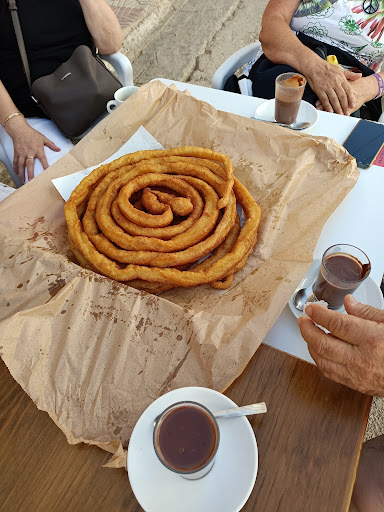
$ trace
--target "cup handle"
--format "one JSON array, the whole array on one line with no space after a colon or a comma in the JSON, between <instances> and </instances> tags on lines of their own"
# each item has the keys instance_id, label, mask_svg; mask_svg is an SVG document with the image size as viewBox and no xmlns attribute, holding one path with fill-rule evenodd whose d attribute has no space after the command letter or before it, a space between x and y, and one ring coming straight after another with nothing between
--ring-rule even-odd
<instances>
[{"instance_id":1,"label":"cup handle","mask_svg":"<svg viewBox=\"0 0 384 512\"><path fill-rule=\"evenodd\" d=\"M109 100L107 104L107 109L109 113L112 113L118 106L116 100Z\"/></svg>"}]
</instances>

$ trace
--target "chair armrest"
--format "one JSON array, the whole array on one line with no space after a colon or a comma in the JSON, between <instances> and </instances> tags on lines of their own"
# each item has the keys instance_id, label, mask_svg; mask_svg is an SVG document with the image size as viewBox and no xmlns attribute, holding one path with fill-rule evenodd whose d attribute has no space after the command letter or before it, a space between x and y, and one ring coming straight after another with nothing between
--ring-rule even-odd
<instances>
[{"instance_id":1,"label":"chair armrest","mask_svg":"<svg viewBox=\"0 0 384 512\"><path fill-rule=\"evenodd\" d=\"M133 71L132 66L130 60L126 56L119 52L108 55L100 54L100 58L108 62L115 70L117 74L119 79L123 86L133 86Z\"/></svg>"},{"instance_id":2,"label":"chair armrest","mask_svg":"<svg viewBox=\"0 0 384 512\"><path fill-rule=\"evenodd\" d=\"M212 82L212 88L219 89L223 89L225 84L229 77L237 71L241 66L245 64L253 58L258 50L259 50L262 44L258 41L257 41L242 48L233 54L218 68L213 77Z\"/></svg>"}]
</instances>

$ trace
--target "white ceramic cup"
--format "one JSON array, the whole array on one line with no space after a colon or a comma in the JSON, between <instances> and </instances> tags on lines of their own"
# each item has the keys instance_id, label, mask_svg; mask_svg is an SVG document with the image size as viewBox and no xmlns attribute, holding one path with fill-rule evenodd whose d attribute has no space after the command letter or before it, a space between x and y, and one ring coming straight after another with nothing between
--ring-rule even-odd
<instances>
[{"instance_id":1,"label":"white ceramic cup","mask_svg":"<svg viewBox=\"0 0 384 512\"><path fill-rule=\"evenodd\" d=\"M128 86L118 89L114 94L114 100L110 100L107 104L107 109L109 113L113 112L116 108L138 90L138 87L134 86Z\"/></svg>"}]
</instances>

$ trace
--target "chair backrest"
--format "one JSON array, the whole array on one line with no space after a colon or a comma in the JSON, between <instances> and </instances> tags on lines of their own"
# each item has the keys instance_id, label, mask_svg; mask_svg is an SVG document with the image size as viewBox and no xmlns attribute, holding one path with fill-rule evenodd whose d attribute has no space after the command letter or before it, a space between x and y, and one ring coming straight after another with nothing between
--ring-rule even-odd
<instances>
[{"instance_id":1,"label":"chair backrest","mask_svg":"<svg viewBox=\"0 0 384 512\"><path fill-rule=\"evenodd\" d=\"M229 77L237 71L241 67L248 62L254 58L256 54L260 51L261 45L259 41L257 41L246 46L237 51L233 54L218 68L213 77L212 82L212 88L219 89L223 89L225 84Z\"/></svg>"}]
</instances>

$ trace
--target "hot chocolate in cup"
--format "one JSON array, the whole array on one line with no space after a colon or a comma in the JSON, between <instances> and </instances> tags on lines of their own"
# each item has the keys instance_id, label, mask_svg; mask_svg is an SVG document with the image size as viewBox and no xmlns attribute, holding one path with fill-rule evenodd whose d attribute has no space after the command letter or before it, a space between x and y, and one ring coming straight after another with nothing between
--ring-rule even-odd
<instances>
[{"instance_id":1,"label":"hot chocolate in cup","mask_svg":"<svg viewBox=\"0 0 384 512\"><path fill-rule=\"evenodd\" d=\"M314 294L315 300L323 300L327 302L330 309L337 309L343 306L345 296L354 292L370 274L371 266L368 256L363 251L356 247L348 244L338 244L330 247L324 252L316 283L314 287Z\"/></svg>"},{"instance_id":2,"label":"hot chocolate in cup","mask_svg":"<svg viewBox=\"0 0 384 512\"><path fill-rule=\"evenodd\" d=\"M283 73L276 78L275 85L275 120L280 123L291 124L295 122L303 95L306 83L306 78L302 75L292 72L287 73Z\"/></svg>"},{"instance_id":3,"label":"hot chocolate in cup","mask_svg":"<svg viewBox=\"0 0 384 512\"><path fill-rule=\"evenodd\" d=\"M177 402L166 409L155 421L153 436L153 443L156 455L161 463L169 470L189 480L195 480L204 477L212 469L219 444L219 427L213 414L204 405L191 401Z\"/></svg>"}]
</instances>

